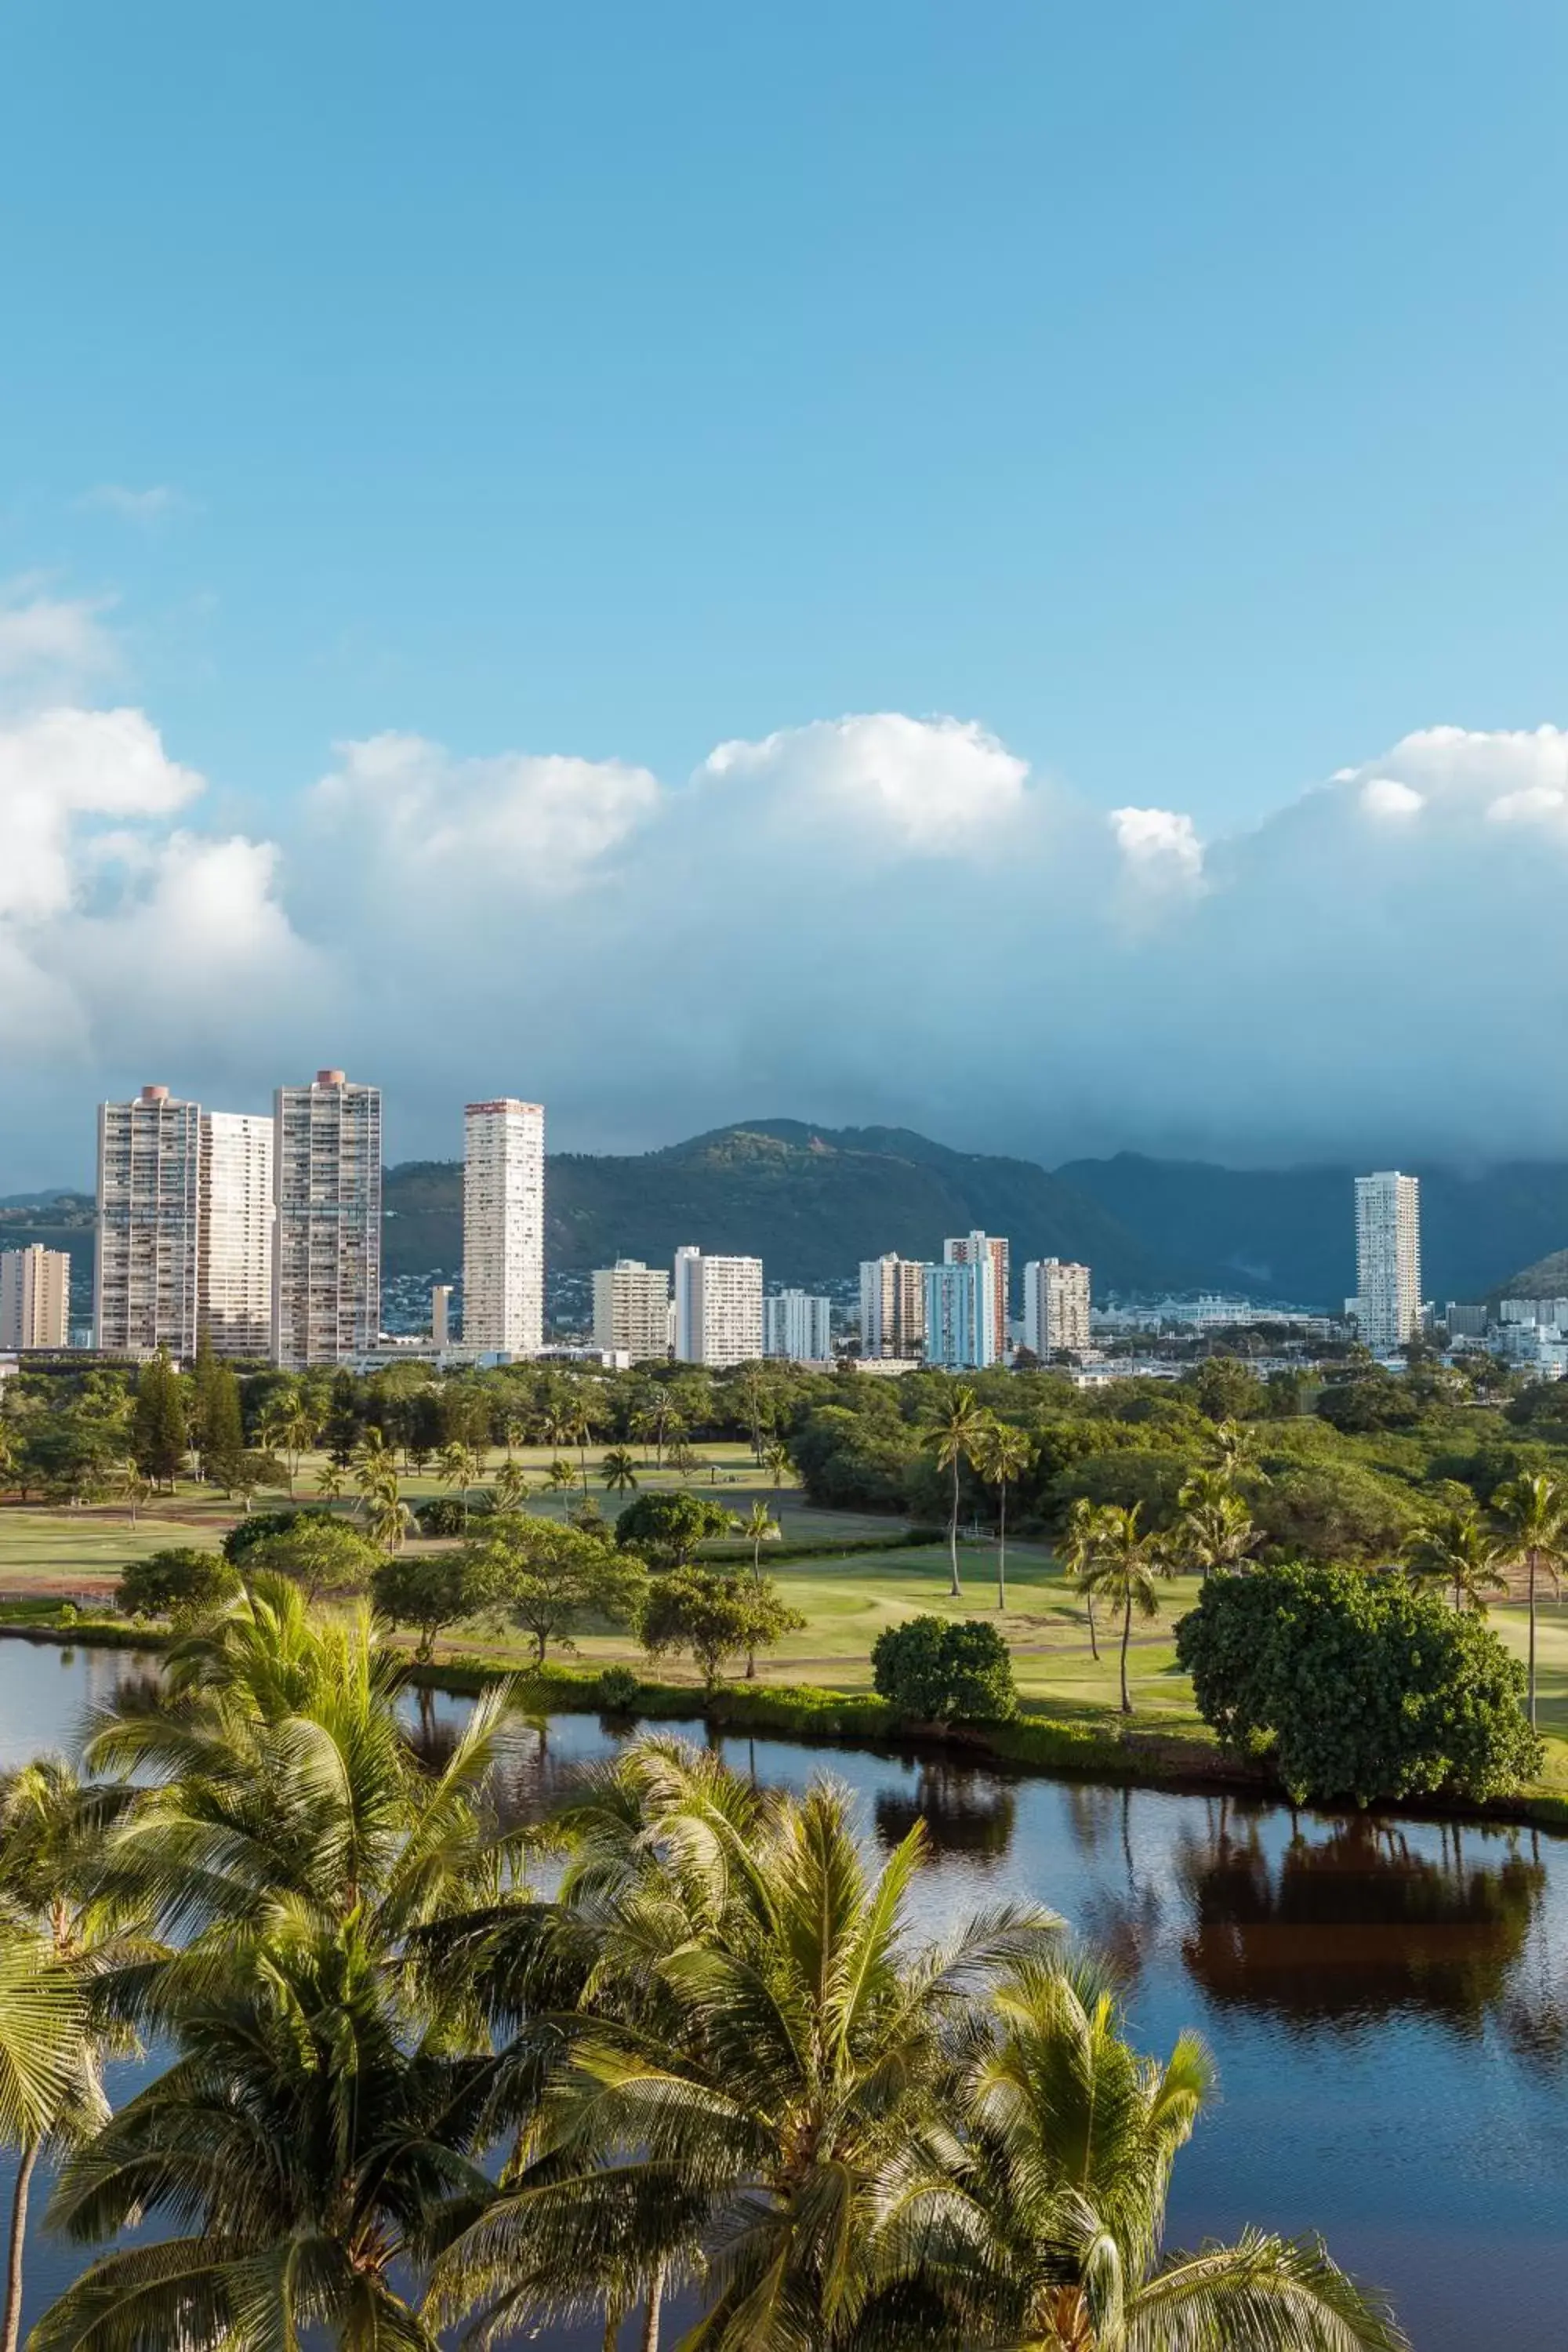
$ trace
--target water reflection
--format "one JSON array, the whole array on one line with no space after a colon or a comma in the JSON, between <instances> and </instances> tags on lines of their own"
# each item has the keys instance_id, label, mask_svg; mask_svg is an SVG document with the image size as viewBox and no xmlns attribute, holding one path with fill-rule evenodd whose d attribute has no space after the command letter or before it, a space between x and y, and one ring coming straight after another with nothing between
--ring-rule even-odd
<instances>
[{"instance_id":1,"label":"water reflection","mask_svg":"<svg viewBox=\"0 0 1568 2352\"><path fill-rule=\"evenodd\" d=\"M1009 1852L1015 1829L1016 1804L1015 1791L1008 1783L974 1770L935 1759L921 1761L914 1769L912 1785L878 1788L872 1810L877 1838L889 1850L900 1843L917 1821L924 1821L933 1855L962 1855L984 1862L1002 1860Z\"/></svg>"},{"instance_id":2,"label":"water reflection","mask_svg":"<svg viewBox=\"0 0 1568 2352\"><path fill-rule=\"evenodd\" d=\"M1282 1848L1270 1846L1263 1819L1212 1807L1207 1837L1187 1827L1175 1842L1172 1859L1191 1915L1181 1952L1193 1977L1216 2002L1271 2011L1299 2023L1354 2021L1417 2008L1471 2031L1505 1999L1544 1893L1547 1874L1539 1861L1521 1853L1515 1835L1454 1827L1442 1830L1436 1856L1401 1823L1360 1815L1295 1830Z\"/></svg>"}]
</instances>

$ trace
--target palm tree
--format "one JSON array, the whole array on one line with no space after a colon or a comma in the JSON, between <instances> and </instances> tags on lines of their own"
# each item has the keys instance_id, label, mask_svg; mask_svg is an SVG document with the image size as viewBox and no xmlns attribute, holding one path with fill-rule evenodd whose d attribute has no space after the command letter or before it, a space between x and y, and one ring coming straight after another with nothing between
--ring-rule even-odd
<instances>
[{"instance_id":1,"label":"palm tree","mask_svg":"<svg viewBox=\"0 0 1568 2352\"><path fill-rule=\"evenodd\" d=\"M407 1505L402 1500L395 1474L362 1497L361 1513L367 1536L390 1554L399 1550L408 1531L410 1514Z\"/></svg>"},{"instance_id":2,"label":"palm tree","mask_svg":"<svg viewBox=\"0 0 1568 2352\"><path fill-rule=\"evenodd\" d=\"M950 1392L942 1417L924 1433L923 1442L932 1453L938 1468L952 1470L952 1499L949 1533L951 1570L950 1595L957 1599L962 1593L958 1562L957 1531L961 1496L961 1473L964 1464L973 1464L990 1419L978 1405L973 1389L961 1384Z\"/></svg>"},{"instance_id":3,"label":"palm tree","mask_svg":"<svg viewBox=\"0 0 1568 2352\"><path fill-rule=\"evenodd\" d=\"M1008 1486L1031 1466L1038 1451L1026 1431L1013 1423L992 1420L982 1429L979 1445L973 1457L976 1469L984 1483L996 1488L999 1496L997 1608L1004 1612L1006 1604L1006 1501Z\"/></svg>"},{"instance_id":4,"label":"palm tree","mask_svg":"<svg viewBox=\"0 0 1568 2352\"><path fill-rule=\"evenodd\" d=\"M48 1937L24 1929L14 1917L0 1916L0 2144L18 2150L18 2164L10 2220L5 2296L0 2337L5 2352L16 2352L20 2329L24 2245L30 2184L40 2153L75 2102L89 2040L87 2006L78 1977L57 1963Z\"/></svg>"},{"instance_id":5,"label":"palm tree","mask_svg":"<svg viewBox=\"0 0 1568 2352\"><path fill-rule=\"evenodd\" d=\"M584 1825L563 1895L584 1927L596 1928L595 2016L574 2020L578 2037L536 2116L530 2158L437 2265L432 2316L439 2323L469 2314L489 2336L591 2292L613 2315L637 2291L649 2304L644 2343L658 2345L658 2299L666 2282L690 2280L707 2305L691 2343L765 2352L826 2342L856 2311L883 2184L900 2149L940 2120L948 2040L974 1990L1045 1943L1058 1924L1039 1909L1015 1907L973 1921L944 1947L913 1948L909 1894L927 1849L922 1822L872 1876L844 1793L818 1783L802 1799L760 1792L663 1741L629 1750Z\"/></svg>"},{"instance_id":6,"label":"palm tree","mask_svg":"<svg viewBox=\"0 0 1568 2352\"><path fill-rule=\"evenodd\" d=\"M1557 1585L1568 1559L1568 1489L1545 1473L1523 1474L1500 1487L1493 1497L1493 1507L1500 1520L1503 1542L1499 1560L1528 1566L1529 1632L1528 1686L1529 1694L1529 1720L1533 1729L1537 1719L1536 1653L1538 1571L1543 1568Z\"/></svg>"},{"instance_id":7,"label":"palm tree","mask_svg":"<svg viewBox=\"0 0 1568 2352\"><path fill-rule=\"evenodd\" d=\"M552 1462L544 1476L544 1485L547 1490L554 1492L575 1486L577 1481L577 1474L573 1465L563 1456L557 1455Z\"/></svg>"},{"instance_id":8,"label":"palm tree","mask_svg":"<svg viewBox=\"0 0 1568 2352\"><path fill-rule=\"evenodd\" d=\"M283 1453L288 1467L288 1488L291 1500L302 1456L314 1442L317 1434L317 1418L302 1395L297 1391L283 1400L278 1414L278 1445Z\"/></svg>"},{"instance_id":9,"label":"palm tree","mask_svg":"<svg viewBox=\"0 0 1568 2352\"><path fill-rule=\"evenodd\" d=\"M113 1481L115 1491L127 1503L130 1524L134 1528L137 1522L139 1509L150 1500L153 1491L153 1486L133 1460L129 1458L115 1470Z\"/></svg>"},{"instance_id":10,"label":"palm tree","mask_svg":"<svg viewBox=\"0 0 1568 2352\"><path fill-rule=\"evenodd\" d=\"M919 2340L934 2347L1026 2347L1026 2352L1175 2352L1175 2347L1215 2347L1215 2352L1408 2352L1407 2341L1381 2296L1363 2290L1333 2264L1321 2242L1246 2231L1235 2245L1205 2244L1194 2255L1162 2252L1171 2169L1213 2090L1212 2064L1200 2041L1184 2034L1163 2066L1130 2047L1115 1997L1090 1967L1028 1963L998 1990L991 2024L978 2035L955 2102L958 2145L915 2156L875 2228L868 2262L889 2290L911 2289L927 2299Z\"/></svg>"},{"instance_id":11,"label":"palm tree","mask_svg":"<svg viewBox=\"0 0 1568 2352\"><path fill-rule=\"evenodd\" d=\"M1102 1529L1100 1515L1105 1507L1093 1504L1087 1496L1078 1496L1070 1506L1066 1538L1058 1549L1063 1567L1084 1596L1092 1657L1099 1661L1094 1589L1083 1580L1098 1555Z\"/></svg>"},{"instance_id":12,"label":"palm tree","mask_svg":"<svg viewBox=\"0 0 1568 2352\"><path fill-rule=\"evenodd\" d=\"M1215 1571L1239 1569L1262 1538L1240 1496L1233 1490L1229 1472L1211 1467L1197 1469L1180 1489L1177 1499L1179 1515L1173 1549L1183 1565L1195 1569L1203 1578Z\"/></svg>"},{"instance_id":13,"label":"palm tree","mask_svg":"<svg viewBox=\"0 0 1568 2352\"><path fill-rule=\"evenodd\" d=\"M601 1476L607 1490L623 1494L629 1488L635 1489L638 1484L634 1458L626 1447L616 1447L606 1452L601 1465Z\"/></svg>"},{"instance_id":14,"label":"palm tree","mask_svg":"<svg viewBox=\"0 0 1568 2352\"><path fill-rule=\"evenodd\" d=\"M329 1459L319 1469L315 1477L316 1493L325 1501L331 1502L341 1498L344 1489L344 1474L340 1466Z\"/></svg>"},{"instance_id":15,"label":"palm tree","mask_svg":"<svg viewBox=\"0 0 1568 2352\"><path fill-rule=\"evenodd\" d=\"M1249 1424L1226 1418L1215 1426L1211 1441L1211 1465L1231 1485L1241 1476L1248 1476L1263 1484L1269 1483L1258 1460L1258 1445L1257 1431Z\"/></svg>"},{"instance_id":16,"label":"palm tree","mask_svg":"<svg viewBox=\"0 0 1568 2352\"><path fill-rule=\"evenodd\" d=\"M504 1514L512 1514L521 1509L531 1490L528 1475L520 1465L509 1458L501 1466L493 1483L498 1506Z\"/></svg>"},{"instance_id":17,"label":"palm tree","mask_svg":"<svg viewBox=\"0 0 1568 2352\"><path fill-rule=\"evenodd\" d=\"M1079 1578L1079 1590L1102 1596L1123 1614L1121 1644L1121 1710L1125 1716L1133 1713L1128 1685L1128 1654L1133 1612L1147 1620L1158 1614L1157 1575L1168 1572L1158 1537L1139 1531L1139 1506L1124 1507L1102 1506L1093 1527L1091 1555Z\"/></svg>"},{"instance_id":18,"label":"palm tree","mask_svg":"<svg viewBox=\"0 0 1568 2352\"><path fill-rule=\"evenodd\" d=\"M459 1494L464 1527L468 1526L468 1491L478 1481L479 1471L473 1449L463 1442L454 1441L444 1447L437 1460L437 1475L438 1483Z\"/></svg>"},{"instance_id":19,"label":"palm tree","mask_svg":"<svg viewBox=\"0 0 1568 2352\"><path fill-rule=\"evenodd\" d=\"M792 1467L791 1457L786 1444L775 1439L763 1450L763 1462L776 1486L782 1486L790 1475Z\"/></svg>"},{"instance_id":20,"label":"palm tree","mask_svg":"<svg viewBox=\"0 0 1568 2352\"><path fill-rule=\"evenodd\" d=\"M1407 1575L1417 1584L1434 1584L1451 1591L1455 1611L1485 1615L1489 1595L1506 1594L1509 1587L1502 1570L1505 1545L1486 1528L1473 1506L1464 1506L1440 1514L1409 1538L1402 1554Z\"/></svg>"}]
</instances>

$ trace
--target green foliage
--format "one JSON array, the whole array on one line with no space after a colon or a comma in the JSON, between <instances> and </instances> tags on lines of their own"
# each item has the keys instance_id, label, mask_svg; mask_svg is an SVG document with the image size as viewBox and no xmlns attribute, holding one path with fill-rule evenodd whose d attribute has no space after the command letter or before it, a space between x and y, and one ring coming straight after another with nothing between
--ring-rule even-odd
<instances>
[{"instance_id":1,"label":"green foliage","mask_svg":"<svg viewBox=\"0 0 1568 2352\"><path fill-rule=\"evenodd\" d=\"M624 1665L612 1664L603 1669L597 1676L595 1686L596 1697L601 1709L607 1714L626 1714L634 1712L642 1685L635 1671Z\"/></svg>"},{"instance_id":2,"label":"green foliage","mask_svg":"<svg viewBox=\"0 0 1568 2352\"><path fill-rule=\"evenodd\" d=\"M429 1538L448 1538L463 1535L475 1518L487 1518L496 1513L496 1498L484 1490L471 1496L466 1507L458 1496L448 1496L431 1498L415 1506L414 1516L421 1535Z\"/></svg>"},{"instance_id":3,"label":"green foliage","mask_svg":"<svg viewBox=\"0 0 1568 2352\"><path fill-rule=\"evenodd\" d=\"M186 1453L186 1429L181 1384L166 1349L162 1349L141 1369L137 1382L132 1421L132 1456L142 1474L156 1483L174 1485Z\"/></svg>"},{"instance_id":4,"label":"green foliage","mask_svg":"<svg viewBox=\"0 0 1568 2352\"><path fill-rule=\"evenodd\" d=\"M641 1561L589 1532L543 1517L517 1515L498 1517L482 1539L468 1548L475 1576L486 1581L516 1624L534 1640L536 1663L542 1663L552 1641L570 1649L572 1634L586 1621L623 1625L636 1619L647 1580Z\"/></svg>"},{"instance_id":5,"label":"green foliage","mask_svg":"<svg viewBox=\"0 0 1568 2352\"><path fill-rule=\"evenodd\" d=\"M1510 1793L1541 1769L1542 1748L1523 1717L1524 1673L1489 1628L1394 1577L1371 1577L1344 1569L1295 1566L1208 1580L1198 1606L1177 1627L1177 1648L1205 1719L1231 1748L1270 1746L1285 1786L1299 1801L1370 1803L1440 1793L1480 1800Z\"/></svg>"},{"instance_id":6,"label":"green foliage","mask_svg":"<svg viewBox=\"0 0 1568 2352\"><path fill-rule=\"evenodd\" d=\"M1328 1461L1283 1470L1249 1499L1253 1517L1277 1555L1324 1563L1347 1562L1387 1563L1395 1558L1418 1520L1417 1502L1413 1492L1351 1459Z\"/></svg>"},{"instance_id":7,"label":"green foliage","mask_svg":"<svg viewBox=\"0 0 1568 2352\"><path fill-rule=\"evenodd\" d=\"M772 1646L786 1632L804 1629L805 1620L781 1601L771 1579L688 1566L672 1569L649 1582L639 1618L639 1637L649 1657L689 1651L710 1692L718 1685L726 1660L742 1655L753 1660L757 1651Z\"/></svg>"},{"instance_id":8,"label":"green foliage","mask_svg":"<svg viewBox=\"0 0 1568 2352\"><path fill-rule=\"evenodd\" d=\"M448 1625L460 1623L494 1606L500 1597L498 1579L486 1555L474 1546L459 1549L423 1554L396 1554L383 1559L371 1575L370 1592L376 1613L393 1626L409 1625L417 1631L416 1656L423 1661L430 1658L437 1635Z\"/></svg>"},{"instance_id":9,"label":"green foliage","mask_svg":"<svg viewBox=\"0 0 1568 2352\"><path fill-rule=\"evenodd\" d=\"M1199 1411L1213 1423L1249 1420L1268 1411L1268 1394L1257 1374L1235 1357L1223 1355L1207 1359L1194 1369L1184 1381Z\"/></svg>"},{"instance_id":10,"label":"green foliage","mask_svg":"<svg viewBox=\"0 0 1568 2352\"><path fill-rule=\"evenodd\" d=\"M1180 1515L1180 1496L1187 1474L1186 1461L1181 1453L1125 1448L1084 1458L1054 1480L1047 1495L1052 1514L1064 1521L1074 1502L1081 1498L1092 1505L1138 1509L1144 1527L1154 1533L1173 1528Z\"/></svg>"},{"instance_id":11,"label":"green foliage","mask_svg":"<svg viewBox=\"0 0 1568 2352\"><path fill-rule=\"evenodd\" d=\"M239 1590L239 1577L224 1555L188 1547L174 1547L162 1549L127 1564L121 1573L116 1594L117 1605L122 1613L187 1620L212 1614Z\"/></svg>"},{"instance_id":12,"label":"green foliage","mask_svg":"<svg viewBox=\"0 0 1568 2352\"><path fill-rule=\"evenodd\" d=\"M699 1495L684 1492L638 1494L621 1514L615 1528L615 1544L637 1554L654 1569L671 1569L688 1564L701 1542L728 1533L731 1514L721 1505Z\"/></svg>"},{"instance_id":13,"label":"green foliage","mask_svg":"<svg viewBox=\"0 0 1568 2352\"><path fill-rule=\"evenodd\" d=\"M383 1558L381 1550L337 1516L307 1511L299 1515L288 1528L266 1537L242 1555L244 1573L247 1579L259 1575L279 1575L300 1586L309 1601L324 1593L342 1595L366 1591Z\"/></svg>"},{"instance_id":14,"label":"green foliage","mask_svg":"<svg viewBox=\"0 0 1568 2352\"><path fill-rule=\"evenodd\" d=\"M329 1514L322 1512L310 1513L290 1508L252 1514L241 1519L225 1534L222 1542L223 1556L232 1564L239 1565L251 1549L272 1537L285 1533L305 1517L327 1517Z\"/></svg>"},{"instance_id":15,"label":"green foliage","mask_svg":"<svg viewBox=\"0 0 1568 2352\"><path fill-rule=\"evenodd\" d=\"M992 1722L1008 1719L1017 1709L1011 1658L1006 1643L994 1626L977 1621L952 1621L922 1614L898 1625L884 1627L871 1651L875 1688L900 1717L917 1723Z\"/></svg>"},{"instance_id":16,"label":"green foliage","mask_svg":"<svg viewBox=\"0 0 1568 2352\"><path fill-rule=\"evenodd\" d=\"M1344 1377L1327 1382L1319 1394L1315 1408L1318 1416L1346 1435L1409 1427L1419 1419L1419 1408L1408 1383L1384 1367L1373 1364L1357 1368Z\"/></svg>"}]
</instances>

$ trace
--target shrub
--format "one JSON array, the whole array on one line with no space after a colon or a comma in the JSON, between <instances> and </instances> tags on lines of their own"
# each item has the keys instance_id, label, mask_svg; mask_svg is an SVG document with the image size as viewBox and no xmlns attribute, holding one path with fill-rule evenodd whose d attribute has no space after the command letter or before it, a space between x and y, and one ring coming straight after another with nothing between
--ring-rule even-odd
<instances>
[{"instance_id":1,"label":"shrub","mask_svg":"<svg viewBox=\"0 0 1568 2352\"><path fill-rule=\"evenodd\" d=\"M473 1521L494 1516L497 1508L495 1496L488 1490L479 1490L471 1496L466 1507L460 1496L452 1496L431 1498L415 1507L414 1516L421 1535L430 1538L453 1538L464 1535Z\"/></svg>"},{"instance_id":2,"label":"shrub","mask_svg":"<svg viewBox=\"0 0 1568 2352\"><path fill-rule=\"evenodd\" d=\"M302 1517L330 1516L325 1513L291 1508L249 1514L228 1530L222 1539L223 1557L232 1564L239 1565L246 1552L257 1544L288 1532Z\"/></svg>"},{"instance_id":3,"label":"shrub","mask_svg":"<svg viewBox=\"0 0 1568 2352\"><path fill-rule=\"evenodd\" d=\"M1285 1786L1298 1801L1367 1803L1437 1793L1481 1800L1507 1793L1540 1772L1543 1750L1523 1716L1524 1670L1487 1626L1394 1577L1371 1577L1348 1569L1298 1566L1208 1579L1199 1603L1177 1626L1177 1652L1205 1721L1230 1748L1271 1749Z\"/></svg>"},{"instance_id":4,"label":"shrub","mask_svg":"<svg viewBox=\"0 0 1568 2352\"><path fill-rule=\"evenodd\" d=\"M224 1556L186 1546L164 1549L128 1564L121 1573L117 1589L117 1606L127 1616L192 1618L208 1614L221 1607L237 1589L239 1576Z\"/></svg>"},{"instance_id":5,"label":"shrub","mask_svg":"<svg viewBox=\"0 0 1568 2352\"><path fill-rule=\"evenodd\" d=\"M978 1621L952 1622L923 1614L900 1625L886 1627L878 1636L871 1652L875 1689L901 1718L914 1722L933 1723L1000 1721L1013 1717L1017 1707L1010 1653L996 1627Z\"/></svg>"},{"instance_id":6,"label":"shrub","mask_svg":"<svg viewBox=\"0 0 1568 2352\"><path fill-rule=\"evenodd\" d=\"M608 1665L597 1676L595 1694L599 1707L606 1714L625 1714L634 1711L641 1688L640 1679L633 1670L624 1665Z\"/></svg>"},{"instance_id":7,"label":"shrub","mask_svg":"<svg viewBox=\"0 0 1568 2352\"><path fill-rule=\"evenodd\" d=\"M717 1688L726 1659L745 1654L751 1676L757 1651L772 1647L785 1632L804 1630L805 1620L780 1599L770 1579L694 1567L679 1567L652 1580L642 1606L638 1629L643 1646L651 1658L689 1650L710 1695Z\"/></svg>"},{"instance_id":8,"label":"shrub","mask_svg":"<svg viewBox=\"0 0 1568 2352\"><path fill-rule=\"evenodd\" d=\"M653 1569L672 1569L687 1565L701 1542L729 1531L731 1515L723 1507L702 1496L680 1491L640 1494L622 1511L616 1522L614 1539L618 1547L635 1551Z\"/></svg>"}]
</instances>

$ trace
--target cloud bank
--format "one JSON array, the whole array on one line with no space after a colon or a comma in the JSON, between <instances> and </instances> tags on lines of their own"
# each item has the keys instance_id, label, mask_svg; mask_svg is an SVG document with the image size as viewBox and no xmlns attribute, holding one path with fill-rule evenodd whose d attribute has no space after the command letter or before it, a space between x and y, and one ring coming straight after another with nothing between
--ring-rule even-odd
<instances>
[{"instance_id":1,"label":"cloud bank","mask_svg":"<svg viewBox=\"0 0 1568 2352\"><path fill-rule=\"evenodd\" d=\"M1346 1154L1384 1164L1430 1156L1489 1160L1568 1152L1561 1042L1568 1030L1568 732L1425 729L1297 794L1248 831L1210 841L1159 797L1106 813L968 719L872 712L719 744L689 776L661 779L638 763L510 750L474 758L405 733L347 741L287 800L270 839L223 835L203 816L209 792L136 709L92 709L81 694L0 716L0 1055L8 1079L0 1190L86 1174L97 1096L155 1077L225 1107L264 1106L278 1078L336 1061L384 1084L395 1156L456 1154L464 1099L507 1090L545 1099L557 1144L631 1150L746 1114L921 1125L955 1143L1059 1159L1124 1148L1258 1162ZM95 614L34 597L21 610L35 677L93 666Z\"/></svg>"}]
</instances>

